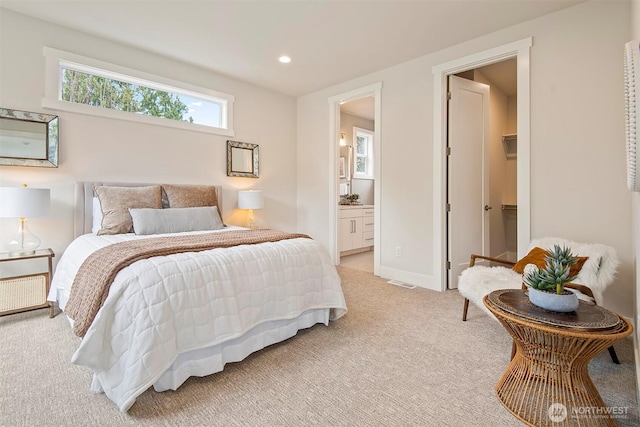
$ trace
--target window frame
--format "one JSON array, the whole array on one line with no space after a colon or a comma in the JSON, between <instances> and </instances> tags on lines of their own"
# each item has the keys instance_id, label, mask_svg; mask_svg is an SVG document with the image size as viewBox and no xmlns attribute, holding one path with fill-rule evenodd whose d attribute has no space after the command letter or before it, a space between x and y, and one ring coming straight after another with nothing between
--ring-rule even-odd
<instances>
[{"instance_id":1,"label":"window frame","mask_svg":"<svg viewBox=\"0 0 640 427\"><path fill-rule=\"evenodd\" d=\"M354 167L354 171L353 178L360 179L367 179L374 180L374 132L370 130L353 126L353 145ZM357 150L357 140L358 134L364 134L367 138L367 155L358 155ZM357 160L358 157L365 157L365 164L366 172L364 173L356 171Z\"/></svg>"},{"instance_id":2,"label":"window frame","mask_svg":"<svg viewBox=\"0 0 640 427\"><path fill-rule=\"evenodd\" d=\"M168 127L233 137L234 133L233 124L233 109L235 97L228 94L140 71L44 46L43 51L45 58L45 96L42 100L42 107L46 108L115 119L125 120ZM122 77L126 77L125 81L154 89L201 99L217 103L221 106L221 123L224 127L216 127L112 109L94 106L61 100L63 68L123 81Z\"/></svg>"}]
</instances>

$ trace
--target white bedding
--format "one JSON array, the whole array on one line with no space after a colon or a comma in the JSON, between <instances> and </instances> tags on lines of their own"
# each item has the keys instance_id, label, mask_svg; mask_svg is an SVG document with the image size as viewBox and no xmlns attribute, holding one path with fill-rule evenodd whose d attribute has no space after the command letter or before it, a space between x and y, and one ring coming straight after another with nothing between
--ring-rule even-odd
<instances>
[{"instance_id":1,"label":"white bedding","mask_svg":"<svg viewBox=\"0 0 640 427\"><path fill-rule=\"evenodd\" d=\"M152 385L159 391L176 388L191 375L205 375L220 371L226 362L240 360L251 352L293 336L300 329L341 317L347 311L339 277L324 247L311 239L300 238L273 242L157 257L139 261L120 271L115 278L105 302L72 358L72 363L89 367L94 373L92 390L105 392L123 412L128 410L139 395ZM151 237L131 234L103 236L87 234L73 241L59 261L52 283L49 300L57 301L63 311L68 300L73 279L83 261L95 250L120 241Z\"/></svg>"}]
</instances>

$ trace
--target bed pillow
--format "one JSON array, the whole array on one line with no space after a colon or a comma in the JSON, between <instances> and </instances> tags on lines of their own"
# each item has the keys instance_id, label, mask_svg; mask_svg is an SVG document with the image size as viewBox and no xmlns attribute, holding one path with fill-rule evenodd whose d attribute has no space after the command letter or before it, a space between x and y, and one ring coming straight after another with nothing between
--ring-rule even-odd
<instances>
[{"instance_id":1,"label":"bed pillow","mask_svg":"<svg viewBox=\"0 0 640 427\"><path fill-rule=\"evenodd\" d=\"M194 185L175 185L163 184L162 186L163 190L166 194L170 208L183 208L190 207L213 206L217 206L217 200L216 191L214 186Z\"/></svg>"},{"instance_id":2,"label":"bed pillow","mask_svg":"<svg viewBox=\"0 0 640 427\"><path fill-rule=\"evenodd\" d=\"M544 267L546 263L547 250L535 246L527 255L516 263L512 268L515 271L522 275L527 264L534 264L540 268ZM578 275L588 257L577 257L578 259L576 263L570 267L570 276Z\"/></svg>"},{"instance_id":3,"label":"bed pillow","mask_svg":"<svg viewBox=\"0 0 640 427\"><path fill-rule=\"evenodd\" d=\"M129 233L133 231L132 220L128 210L131 208L162 208L161 195L161 186L156 186L129 187L94 186L94 191L99 199L102 213L102 218L101 227L96 234L103 235Z\"/></svg>"},{"instance_id":4,"label":"bed pillow","mask_svg":"<svg viewBox=\"0 0 640 427\"><path fill-rule=\"evenodd\" d=\"M143 235L195 231L210 230L217 230L224 227L220 219L217 207L213 206L208 206L204 207L176 208L159 209L139 208L129 210L133 223L133 228L136 235Z\"/></svg>"},{"instance_id":5,"label":"bed pillow","mask_svg":"<svg viewBox=\"0 0 640 427\"><path fill-rule=\"evenodd\" d=\"M177 185L163 184L162 187L168 201L169 208L184 208L191 207L214 206L218 207L218 212L221 222L223 222L219 208L215 186L197 185Z\"/></svg>"}]
</instances>

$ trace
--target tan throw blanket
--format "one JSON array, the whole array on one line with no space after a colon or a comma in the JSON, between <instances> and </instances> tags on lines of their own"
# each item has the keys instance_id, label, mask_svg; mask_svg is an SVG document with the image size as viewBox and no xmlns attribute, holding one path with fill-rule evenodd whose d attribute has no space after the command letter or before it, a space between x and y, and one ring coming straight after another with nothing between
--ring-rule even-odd
<instances>
[{"instance_id":1,"label":"tan throw blanket","mask_svg":"<svg viewBox=\"0 0 640 427\"><path fill-rule=\"evenodd\" d=\"M76 335L83 337L106 299L112 282L118 272L122 269L141 259L186 252L197 252L210 249L231 247L239 245L263 243L298 238L311 238L305 234L289 233L268 229L258 229L254 230L235 230L224 232L184 235L140 239L116 243L97 250L84 261L74 279L69 299L64 311L74 320L73 330Z\"/></svg>"}]
</instances>

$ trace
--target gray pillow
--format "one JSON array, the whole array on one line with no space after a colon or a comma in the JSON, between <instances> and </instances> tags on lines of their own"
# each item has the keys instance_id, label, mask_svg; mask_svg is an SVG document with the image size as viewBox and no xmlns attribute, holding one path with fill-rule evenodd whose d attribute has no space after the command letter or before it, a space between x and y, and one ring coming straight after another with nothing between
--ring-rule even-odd
<instances>
[{"instance_id":1,"label":"gray pillow","mask_svg":"<svg viewBox=\"0 0 640 427\"><path fill-rule=\"evenodd\" d=\"M133 221L133 228L136 235L144 235L168 233L222 229L224 226L220 218L217 207L213 206L205 207L174 208L160 209L151 209L147 208L137 209L130 209L129 212Z\"/></svg>"}]
</instances>

